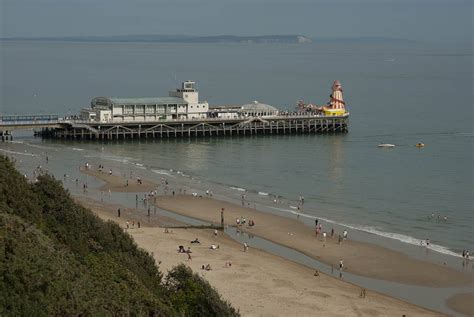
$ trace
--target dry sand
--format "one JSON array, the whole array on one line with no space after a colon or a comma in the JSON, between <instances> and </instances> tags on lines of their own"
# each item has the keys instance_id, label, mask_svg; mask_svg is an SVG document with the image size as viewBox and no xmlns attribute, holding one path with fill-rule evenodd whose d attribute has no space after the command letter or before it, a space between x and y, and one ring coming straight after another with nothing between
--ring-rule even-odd
<instances>
[{"instance_id":1,"label":"dry sand","mask_svg":"<svg viewBox=\"0 0 474 317\"><path fill-rule=\"evenodd\" d=\"M372 291L367 291L366 298L361 298L359 287L322 274L314 277L314 270L279 257L251 248L245 253L241 245L227 237L221 231L216 238L211 230L189 229L171 229L169 233L165 233L163 228L143 225L140 229L136 227L127 231L132 235L139 246L153 254L162 271L166 271L179 263L183 263L205 278L227 300L245 316L314 316L318 315L337 316L415 316L440 316L442 315ZM123 225L125 217L117 218L115 212L117 206L107 206L88 200L82 200L83 204L93 209L101 218L116 221ZM192 260L188 260L186 254L177 253L178 245L190 246L192 251ZM200 266L209 264L211 271L202 270ZM209 250L211 244L219 245L219 250ZM201 244L190 244L196 237L200 240ZM225 267L225 262L231 262L231 267ZM128 214L129 220L133 220L133 214Z\"/></svg>"},{"instance_id":2,"label":"dry sand","mask_svg":"<svg viewBox=\"0 0 474 317\"><path fill-rule=\"evenodd\" d=\"M351 241L349 231L349 239L338 245L337 233L332 239L329 234L324 248L321 235L317 239L313 229L296 220L261 212L229 203L208 198L178 195L180 196L159 196L156 203L160 208L220 225L220 214L221 208L225 208L225 225L235 225L237 217L244 217L248 220L253 219L256 224L252 229L247 226L240 226L242 230L296 250L337 268L340 258L344 260L345 270L359 275L407 284L434 287L446 287L472 285L473 281L472 276L455 270L448 267L414 259L402 253L390 250L373 244ZM322 229L330 232L331 228Z\"/></svg>"}]
</instances>

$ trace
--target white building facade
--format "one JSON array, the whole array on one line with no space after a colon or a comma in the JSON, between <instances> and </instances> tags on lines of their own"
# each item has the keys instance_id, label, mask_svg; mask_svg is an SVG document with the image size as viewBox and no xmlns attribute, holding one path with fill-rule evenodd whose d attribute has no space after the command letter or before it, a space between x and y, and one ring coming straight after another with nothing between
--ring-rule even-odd
<instances>
[{"instance_id":1,"label":"white building facade","mask_svg":"<svg viewBox=\"0 0 474 317\"><path fill-rule=\"evenodd\" d=\"M122 98L96 97L91 100L91 109L83 109L81 112L81 118L85 120L104 122L125 122L138 121L142 122L147 121L199 119L206 118L208 114L209 106L207 102L199 102L198 93L195 87L195 82L191 81L185 81L180 88L170 92L168 97L136 98Z\"/></svg>"}]
</instances>

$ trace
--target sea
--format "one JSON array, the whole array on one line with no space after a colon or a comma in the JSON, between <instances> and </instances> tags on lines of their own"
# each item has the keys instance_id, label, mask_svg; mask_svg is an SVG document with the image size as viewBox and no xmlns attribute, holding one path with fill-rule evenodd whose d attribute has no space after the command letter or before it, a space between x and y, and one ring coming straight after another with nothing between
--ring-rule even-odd
<instances>
[{"instance_id":1,"label":"sea","mask_svg":"<svg viewBox=\"0 0 474 317\"><path fill-rule=\"evenodd\" d=\"M3 41L0 45L0 114L46 114L75 115L96 96L123 97L144 97L165 96L185 80L196 80L201 99L217 105L239 105L257 101L272 105L282 110L293 110L298 100L322 105L328 101L332 83L336 79L341 82L350 114L349 133L330 135L287 135L95 142L42 140L34 137L31 131L15 132L13 142L0 143L0 153L16 156L26 173L30 173L23 161L48 155L53 163L48 166L58 179L88 161L98 161L117 168L135 170L158 182L165 178L178 187L202 193L209 189L218 198L240 203L243 194L249 206L291 217L298 216L310 226L317 219L323 221L326 229L336 225L369 235L375 240L383 239L414 247L430 238L432 251L458 257L463 249L473 249L473 89L472 48L470 44L404 42L316 42L309 44L240 44L114 43ZM379 143L393 143L395 148L378 148ZM419 142L426 144L424 148L414 147ZM305 203L297 209L302 196Z\"/></svg>"}]
</instances>

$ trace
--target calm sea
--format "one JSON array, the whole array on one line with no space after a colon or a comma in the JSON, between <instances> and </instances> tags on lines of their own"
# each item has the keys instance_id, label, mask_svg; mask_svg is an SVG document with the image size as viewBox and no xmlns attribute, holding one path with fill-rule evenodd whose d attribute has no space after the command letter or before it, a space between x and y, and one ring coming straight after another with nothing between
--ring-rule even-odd
<instances>
[{"instance_id":1,"label":"calm sea","mask_svg":"<svg viewBox=\"0 0 474 317\"><path fill-rule=\"evenodd\" d=\"M347 44L327 43L302 45L176 44L1 42L0 114L46 113L75 114L95 96L139 97L144 96L165 96L183 80L197 80L201 99L214 104L242 104L256 100L285 109L292 109L297 100L321 104L327 102L333 80L340 79L351 115L349 133L345 135L267 136L243 138L192 139L147 142L93 143L41 141L28 135L16 138L33 151L49 152L59 164L57 174L95 158L115 164L148 170L151 178L169 177L176 184L204 190L209 188L219 195L238 201L244 190L250 201L279 212L294 213L300 194L306 199L302 211L310 218L315 217L413 244L428 237L440 252L448 253L473 248L473 210L472 49L469 45L411 44ZM0 150L18 151L19 144L0 144ZM380 142L397 144L394 149L377 148ZM281 196L283 203L273 204L274 195ZM420 150L413 145L424 142L427 146ZM449 217L447 222L437 220L437 215ZM428 218L434 212L435 219Z\"/></svg>"}]
</instances>

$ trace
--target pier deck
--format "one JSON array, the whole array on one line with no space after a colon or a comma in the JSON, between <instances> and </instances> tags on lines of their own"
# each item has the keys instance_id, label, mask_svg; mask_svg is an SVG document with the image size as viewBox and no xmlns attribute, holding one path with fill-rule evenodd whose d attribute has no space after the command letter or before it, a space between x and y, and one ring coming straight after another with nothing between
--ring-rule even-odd
<instances>
[{"instance_id":1,"label":"pier deck","mask_svg":"<svg viewBox=\"0 0 474 317\"><path fill-rule=\"evenodd\" d=\"M347 115L330 117L326 116L304 115L284 115L268 117L258 117L227 119L217 118L211 118L195 120L168 120L135 122L105 122L63 121L59 123L59 127L48 127L44 128L36 134L46 138L97 140L106 140L129 139L197 137L204 136L229 136L270 134L310 134L343 133L348 132L348 113Z\"/></svg>"}]
</instances>

